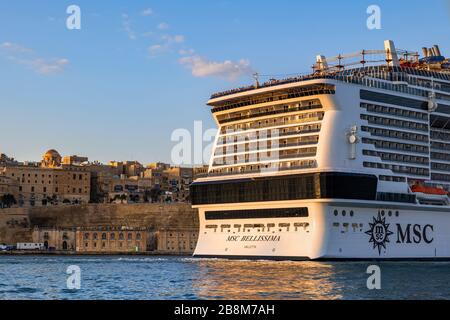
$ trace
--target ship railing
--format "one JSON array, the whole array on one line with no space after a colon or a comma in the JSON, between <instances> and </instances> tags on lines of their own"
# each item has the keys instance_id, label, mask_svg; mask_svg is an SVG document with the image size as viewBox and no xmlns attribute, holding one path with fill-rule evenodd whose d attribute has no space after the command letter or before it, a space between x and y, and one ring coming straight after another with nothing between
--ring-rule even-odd
<instances>
[{"instance_id":1,"label":"ship railing","mask_svg":"<svg viewBox=\"0 0 450 320\"><path fill-rule=\"evenodd\" d=\"M255 169L253 170L245 170L233 172L212 172L206 175L205 177L210 177L227 176L231 176L247 174L262 173L267 173L267 171L273 170L274 172L281 171L303 170L307 169L311 169L316 167L315 160L314 163L297 166L288 167L274 168Z\"/></svg>"}]
</instances>

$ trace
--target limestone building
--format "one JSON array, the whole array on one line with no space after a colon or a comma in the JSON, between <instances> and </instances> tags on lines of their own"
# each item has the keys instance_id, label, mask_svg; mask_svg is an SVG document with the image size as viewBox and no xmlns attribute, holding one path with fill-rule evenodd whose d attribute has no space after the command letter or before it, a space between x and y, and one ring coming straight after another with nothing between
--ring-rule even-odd
<instances>
[{"instance_id":1,"label":"limestone building","mask_svg":"<svg viewBox=\"0 0 450 320\"><path fill-rule=\"evenodd\" d=\"M76 235L77 242L76 251L82 253L142 253L147 251L147 245L151 234L146 228L77 228Z\"/></svg>"},{"instance_id":2,"label":"limestone building","mask_svg":"<svg viewBox=\"0 0 450 320\"><path fill-rule=\"evenodd\" d=\"M19 192L19 186L17 180L15 180L11 178L4 175L0 174L0 208L7 206L10 206L15 204L13 202L17 202L18 200ZM8 196L13 198L7 199L3 197ZM11 203L4 203L4 201L8 202L12 202Z\"/></svg>"},{"instance_id":3,"label":"limestone building","mask_svg":"<svg viewBox=\"0 0 450 320\"><path fill-rule=\"evenodd\" d=\"M5 166L2 170L2 174L8 178L13 180L18 184L17 201L19 206L40 206L62 204L75 204L88 203L90 199L90 172L84 167L80 166L62 165L61 161L61 157L57 151L50 150L44 154L41 165L17 165Z\"/></svg>"},{"instance_id":4,"label":"limestone building","mask_svg":"<svg viewBox=\"0 0 450 320\"><path fill-rule=\"evenodd\" d=\"M67 165L81 165L88 162L89 161L88 157L82 157L75 155L71 156L67 156L63 158L62 164Z\"/></svg>"},{"instance_id":5,"label":"limestone building","mask_svg":"<svg viewBox=\"0 0 450 320\"><path fill-rule=\"evenodd\" d=\"M43 243L46 250L67 251L75 251L76 247L76 229L45 228L34 227L32 235L33 243Z\"/></svg>"},{"instance_id":6,"label":"limestone building","mask_svg":"<svg viewBox=\"0 0 450 320\"><path fill-rule=\"evenodd\" d=\"M160 253L175 254L192 254L195 250L198 239L198 229L168 229L159 231L157 237L157 248Z\"/></svg>"},{"instance_id":7,"label":"limestone building","mask_svg":"<svg viewBox=\"0 0 450 320\"><path fill-rule=\"evenodd\" d=\"M189 202L189 197L190 193L189 188L193 181L193 169L191 168L173 167L165 171L168 175L169 186L169 190L172 194L173 200L175 202Z\"/></svg>"}]
</instances>

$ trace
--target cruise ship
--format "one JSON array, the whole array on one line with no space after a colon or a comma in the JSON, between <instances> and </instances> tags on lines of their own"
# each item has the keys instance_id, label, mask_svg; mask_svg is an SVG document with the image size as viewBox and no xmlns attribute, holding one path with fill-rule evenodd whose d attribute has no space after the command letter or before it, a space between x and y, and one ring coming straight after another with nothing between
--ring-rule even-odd
<instances>
[{"instance_id":1,"label":"cruise ship","mask_svg":"<svg viewBox=\"0 0 450 320\"><path fill-rule=\"evenodd\" d=\"M439 46L425 47L418 51L397 50L393 41L386 40L383 48L332 57L318 56L310 74L278 80L272 79L262 82L257 74L253 85L215 94L207 103L219 128L207 174L194 182L190 190L193 207L198 209L200 224L199 241L193 256L205 258L300 260L383 259L450 259L450 60L442 55Z\"/></svg>"}]
</instances>

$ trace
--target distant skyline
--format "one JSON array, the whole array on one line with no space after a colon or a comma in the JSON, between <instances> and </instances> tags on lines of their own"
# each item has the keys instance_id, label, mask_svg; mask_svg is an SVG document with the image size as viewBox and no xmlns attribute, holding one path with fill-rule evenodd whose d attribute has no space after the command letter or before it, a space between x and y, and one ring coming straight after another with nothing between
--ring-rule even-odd
<instances>
[{"instance_id":1,"label":"distant skyline","mask_svg":"<svg viewBox=\"0 0 450 320\"><path fill-rule=\"evenodd\" d=\"M108 1L92 0L50 1L10 1L0 2L0 111L0 151L20 161L39 161L46 150L55 148L63 155L78 155L102 162L136 160L144 164L159 161L171 163L171 149L176 143L170 141L172 132L179 128L193 130L195 121L203 121L204 130L216 127L206 103L212 93L252 83L252 73L282 77L289 74L309 72L317 54L329 56L367 49L381 49L386 38L394 40L398 48L420 51L421 47L439 44L444 55L449 56L450 0L410 1L321 1L222 1ZM80 6L82 14L82 30L66 29L66 8L73 4ZM382 30L367 30L367 7L373 4L380 6L382 13Z\"/></svg>"}]
</instances>

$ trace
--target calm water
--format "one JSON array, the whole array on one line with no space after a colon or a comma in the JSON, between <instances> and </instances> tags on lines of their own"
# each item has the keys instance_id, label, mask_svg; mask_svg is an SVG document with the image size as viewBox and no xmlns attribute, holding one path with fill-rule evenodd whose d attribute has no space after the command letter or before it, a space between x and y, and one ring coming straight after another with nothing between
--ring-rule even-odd
<instances>
[{"instance_id":1,"label":"calm water","mask_svg":"<svg viewBox=\"0 0 450 320\"><path fill-rule=\"evenodd\" d=\"M382 268L382 290L374 292L367 289L366 284L367 277L366 268L373 263L355 262L289 262L202 260L180 257L64 257L28 256L20 257L0 256L0 299L189 299L433 299L450 299L450 262L386 262L377 264ZM81 269L81 289L77 291L68 290L66 284L67 277L66 270L69 265L78 265Z\"/></svg>"}]
</instances>

